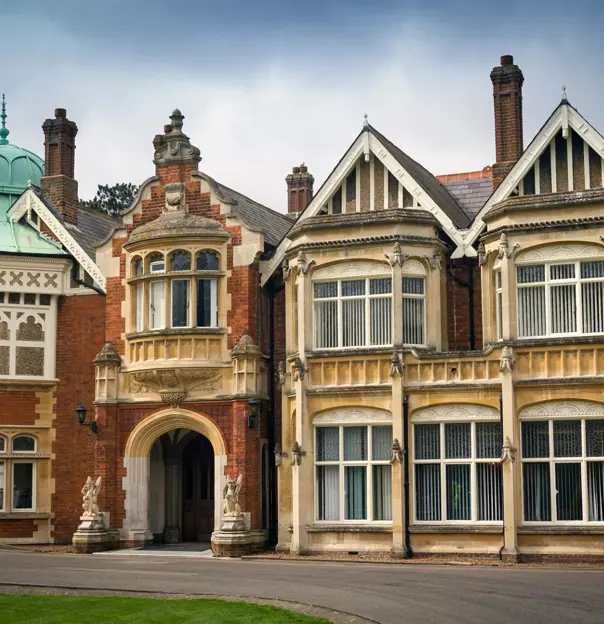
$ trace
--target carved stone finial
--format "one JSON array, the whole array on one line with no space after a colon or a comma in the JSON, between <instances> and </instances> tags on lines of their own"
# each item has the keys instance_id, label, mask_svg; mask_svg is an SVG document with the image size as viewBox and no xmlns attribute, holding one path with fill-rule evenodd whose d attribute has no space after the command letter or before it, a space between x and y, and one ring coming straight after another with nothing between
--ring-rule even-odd
<instances>
[{"instance_id":1,"label":"carved stone finial","mask_svg":"<svg viewBox=\"0 0 604 624\"><path fill-rule=\"evenodd\" d=\"M256 357L261 355L261 351L252 338L252 337L245 333L240 339L238 343L234 346L231 352L231 356L234 358L237 357Z\"/></svg>"},{"instance_id":2,"label":"carved stone finial","mask_svg":"<svg viewBox=\"0 0 604 624\"><path fill-rule=\"evenodd\" d=\"M105 343L101 350L93 362L98 365L101 364L109 365L120 366L122 362L120 357L112 343Z\"/></svg>"},{"instance_id":3,"label":"carved stone finial","mask_svg":"<svg viewBox=\"0 0 604 624\"><path fill-rule=\"evenodd\" d=\"M186 162L190 162L199 163L201 159L199 149L191 144L188 136L183 133L182 130L184 117L178 109L175 109L170 117L171 121L171 125L165 126L166 133L156 135L153 141L154 149L155 147L154 164L159 165Z\"/></svg>"},{"instance_id":4,"label":"carved stone finial","mask_svg":"<svg viewBox=\"0 0 604 624\"><path fill-rule=\"evenodd\" d=\"M284 385L288 374L286 371L286 366L284 361L280 361L278 364L279 385L282 386Z\"/></svg>"},{"instance_id":5,"label":"carved stone finial","mask_svg":"<svg viewBox=\"0 0 604 624\"><path fill-rule=\"evenodd\" d=\"M302 459L307 453L301 447L297 441L294 441L291 452L292 456L291 465L295 465L300 466Z\"/></svg>"},{"instance_id":6,"label":"carved stone finial","mask_svg":"<svg viewBox=\"0 0 604 624\"><path fill-rule=\"evenodd\" d=\"M276 443L274 450L275 460L275 464L277 467L281 465L283 459L288 457L288 453L282 451L282 448L280 443Z\"/></svg>"},{"instance_id":7,"label":"carved stone finial","mask_svg":"<svg viewBox=\"0 0 604 624\"><path fill-rule=\"evenodd\" d=\"M477 251L478 256L478 260L479 266L481 266L485 263L486 259L486 251L484 243L481 241L479 244Z\"/></svg>"},{"instance_id":8,"label":"carved stone finial","mask_svg":"<svg viewBox=\"0 0 604 624\"><path fill-rule=\"evenodd\" d=\"M512 443L509 437L510 436L506 436L504 444L502 446L502 453L500 461L503 463L509 462L514 463L516 455L517 449Z\"/></svg>"},{"instance_id":9,"label":"carved stone finial","mask_svg":"<svg viewBox=\"0 0 604 624\"><path fill-rule=\"evenodd\" d=\"M294 381L304 380L305 375L306 371L304 363L300 357L296 357L294 361L294 367L295 371L294 376Z\"/></svg>"},{"instance_id":10,"label":"carved stone finial","mask_svg":"<svg viewBox=\"0 0 604 624\"><path fill-rule=\"evenodd\" d=\"M286 258L284 258L281 267L283 275L283 279L286 281L288 280L291 274L291 268L289 262Z\"/></svg>"},{"instance_id":11,"label":"carved stone finial","mask_svg":"<svg viewBox=\"0 0 604 624\"><path fill-rule=\"evenodd\" d=\"M299 274L306 275L312 265L315 264L314 260L308 263L306 256L302 250L300 250L297 255L296 262L297 267Z\"/></svg>"},{"instance_id":12,"label":"carved stone finial","mask_svg":"<svg viewBox=\"0 0 604 624\"><path fill-rule=\"evenodd\" d=\"M166 184L164 188L165 196L165 203L164 212L173 212L177 210L185 210L185 188L183 183L172 183L170 184Z\"/></svg>"},{"instance_id":13,"label":"carved stone finial","mask_svg":"<svg viewBox=\"0 0 604 624\"><path fill-rule=\"evenodd\" d=\"M424 259L428 261L429 265L432 270L442 269L442 255L439 250L435 250L431 256L423 255Z\"/></svg>"},{"instance_id":14,"label":"carved stone finial","mask_svg":"<svg viewBox=\"0 0 604 624\"><path fill-rule=\"evenodd\" d=\"M397 376L402 377L404 370L404 364L400 353L395 351L391 357L391 361L390 376L393 377Z\"/></svg>"},{"instance_id":15,"label":"carved stone finial","mask_svg":"<svg viewBox=\"0 0 604 624\"><path fill-rule=\"evenodd\" d=\"M500 371L512 373L514 369L514 361L512 348L507 345L503 347L500 362Z\"/></svg>"},{"instance_id":16,"label":"carved stone finial","mask_svg":"<svg viewBox=\"0 0 604 624\"><path fill-rule=\"evenodd\" d=\"M566 86L564 85L562 85L562 89L561 100L562 102L566 102L567 100L567 93Z\"/></svg>"},{"instance_id":17,"label":"carved stone finial","mask_svg":"<svg viewBox=\"0 0 604 624\"><path fill-rule=\"evenodd\" d=\"M98 504L98 498L103 477L99 476L94 483L92 477L88 476L86 482L81 491L83 498L83 502L82 506L83 510L82 518L97 520L101 519Z\"/></svg>"},{"instance_id":18,"label":"carved stone finial","mask_svg":"<svg viewBox=\"0 0 604 624\"><path fill-rule=\"evenodd\" d=\"M398 439L394 438L392 446L392 454L390 462L392 464L397 463L402 464L403 458L403 450Z\"/></svg>"},{"instance_id":19,"label":"carved stone finial","mask_svg":"<svg viewBox=\"0 0 604 624\"><path fill-rule=\"evenodd\" d=\"M505 233L502 233L499 240L498 251L498 258L503 259L504 257L508 259L512 257L514 251L521 246L516 242L511 250L509 248L507 236Z\"/></svg>"},{"instance_id":20,"label":"carved stone finial","mask_svg":"<svg viewBox=\"0 0 604 624\"><path fill-rule=\"evenodd\" d=\"M368 114L366 112L364 115L363 127L366 128L369 126L368 118Z\"/></svg>"},{"instance_id":21,"label":"carved stone finial","mask_svg":"<svg viewBox=\"0 0 604 624\"><path fill-rule=\"evenodd\" d=\"M242 512L238 499L242 484L243 477L240 473L237 479L227 476L227 480L223 488L223 512L225 516L239 516Z\"/></svg>"},{"instance_id":22,"label":"carved stone finial","mask_svg":"<svg viewBox=\"0 0 604 624\"><path fill-rule=\"evenodd\" d=\"M408 256L402 253L402 249L400 244L397 240L393 246L392 255L385 254L385 256L391 266L393 267L397 265L402 267L404 263Z\"/></svg>"}]
</instances>

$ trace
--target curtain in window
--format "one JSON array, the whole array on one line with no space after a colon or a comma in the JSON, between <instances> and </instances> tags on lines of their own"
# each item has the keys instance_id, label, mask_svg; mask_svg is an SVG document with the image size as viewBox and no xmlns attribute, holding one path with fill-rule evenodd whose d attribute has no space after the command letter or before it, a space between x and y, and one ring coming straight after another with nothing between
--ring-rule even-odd
<instances>
[{"instance_id":1,"label":"curtain in window","mask_svg":"<svg viewBox=\"0 0 604 624\"><path fill-rule=\"evenodd\" d=\"M550 468L549 463L525 463L523 466L523 485L524 513L526 521L551 521L551 512Z\"/></svg>"},{"instance_id":2,"label":"curtain in window","mask_svg":"<svg viewBox=\"0 0 604 624\"><path fill-rule=\"evenodd\" d=\"M136 331L139 332L143 330L143 288L144 286L142 282L136 283L136 319L135 323Z\"/></svg>"},{"instance_id":3,"label":"curtain in window","mask_svg":"<svg viewBox=\"0 0 604 624\"><path fill-rule=\"evenodd\" d=\"M390 465L373 465L373 474L374 520L388 521L392 520L392 469Z\"/></svg>"},{"instance_id":4,"label":"curtain in window","mask_svg":"<svg viewBox=\"0 0 604 624\"><path fill-rule=\"evenodd\" d=\"M33 500L32 496L33 490L33 463L13 463L12 469L13 475L13 509L31 509L33 505Z\"/></svg>"},{"instance_id":5,"label":"curtain in window","mask_svg":"<svg viewBox=\"0 0 604 624\"><path fill-rule=\"evenodd\" d=\"M318 511L317 516L319 520L331 520L335 521L339 520L339 495L340 491L339 480L339 466L321 465L317 467L317 503Z\"/></svg>"},{"instance_id":6,"label":"curtain in window","mask_svg":"<svg viewBox=\"0 0 604 624\"><path fill-rule=\"evenodd\" d=\"M423 297L424 293L424 278L403 278L402 291L403 289L403 343L411 345L424 345L424 329L425 301Z\"/></svg>"},{"instance_id":7,"label":"curtain in window","mask_svg":"<svg viewBox=\"0 0 604 624\"><path fill-rule=\"evenodd\" d=\"M551 333L557 334L568 333L573 333L577 331L576 289L574 284L567 284L565 285L552 285L550 289L551 321ZM553 269L557 267L550 267Z\"/></svg>"},{"instance_id":8,"label":"curtain in window","mask_svg":"<svg viewBox=\"0 0 604 624\"><path fill-rule=\"evenodd\" d=\"M518 327L520 337L541 336L546 335L545 295L545 286L532 286L518 289Z\"/></svg>"},{"instance_id":9,"label":"curtain in window","mask_svg":"<svg viewBox=\"0 0 604 624\"><path fill-rule=\"evenodd\" d=\"M440 464L418 464L415 466L416 508L417 521L441 521L441 481Z\"/></svg>"},{"instance_id":10,"label":"curtain in window","mask_svg":"<svg viewBox=\"0 0 604 624\"><path fill-rule=\"evenodd\" d=\"M343 281L341 285L342 289L342 323L343 347L362 346L366 344L365 313L365 280L354 280L352 281ZM349 299L346 297L357 297L362 295L362 299Z\"/></svg>"},{"instance_id":11,"label":"curtain in window","mask_svg":"<svg viewBox=\"0 0 604 624\"><path fill-rule=\"evenodd\" d=\"M501 465L494 463L478 463L476 466L477 475L478 501L477 517L478 521L502 521L502 516L501 502L502 500L502 482Z\"/></svg>"},{"instance_id":12,"label":"curtain in window","mask_svg":"<svg viewBox=\"0 0 604 624\"><path fill-rule=\"evenodd\" d=\"M345 466L345 519L350 520L362 520L367 518L366 505L366 485L367 479L365 466Z\"/></svg>"},{"instance_id":13,"label":"curtain in window","mask_svg":"<svg viewBox=\"0 0 604 624\"><path fill-rule=\"evenodd\" d=\"M201 278L197 280L198 289L197 294L197 303L196 318L198 327L218 327L217 283L216 279Z\"/></svg>"},{"instance_id":14,"label":"curtain in window","mask_svg":"<svg viewBox=\"0 0 604 624\"><path fill-rule=\"evenodd\" d=\"M589 462L587 466L588 470L588 491L589 513L589 520L601 522L604 521L604 462Z\"/></svg>"},{"instance_id":15,"label":"curtain in window","mask_svg":"<svg viewBox=\"0 0 604 624\"><path fill-rule=\"evenodd\" d=\"M471 466L468 464L447 464L446 469L447 518L450 520L471 520Z\"/></svg>"},{"instance_id":16,"label":"curtain in window","mask_svg":"<svg viewBox=\"0 0 604 624\"><path fill-rule=\"evenodd\" d=\"M595 281L581 283L583 327L584 333L604 333L604 281ZM589 261L581 263L581 279L600 279L604 278L604 261Z\"/></svg>"},{"instance_id":17,"label":"curtain in window","mask_svg":"<svg viewBox=\"0 0 604 624\"><path fill-rule=\"evenodd\" d=\"M391 343L392 321L392 297L370 298L370 343L373 345L386 345ZM392 293L392 282L391 278L370 279L370 295L386 295Z\"/></svg>"},{"instance_id":18,"label":"curtain in window","mask_svg":"<svg viewBox=\"0 0 604 624\"><path fill-rule=\"evenodd\" d=\"M315 343L318 348L334 348L338 346L338 324L337 301L315 301Z\"/></svg>"},{"instance_id":19,"label":"curtain in window","mask_svg":"<svg viewBox=\"0 0 604 624\"><path fill-rule=\"evenodd\" d=\"M188 327L189 294L189 280L172 280L172 327Z\"/></svg>"},{"instance_id":20,"label":"curtain in window","mask_svg":"<svg viewBox=\"0 0 604 624\"><path fill-rule=\"evenodd\" d=\"M582 520L582 500L581 477L581 463L555 463L556 484L557 520L562 521Z\"/></svg>"},{"instance_id":21,"label":"curtain in window","mask_svg":"<svg viewBox=\"0 0 604 624\"><path fill-rule=\"evenodd\" d=\"M154 329L165 328L165 301L164 280L152 282L150 284L150 328Z\"/></svg>"},{"instance_id":22,"label":"curtain in window","mask_svg":"<svg viewBox=\"0 0 604 624\"><path fill-rule=\"evenodd\" d=\"M358 427L344 427L344 461L367 461L367 427L360 426Z\"/></svg>"}]
</instances>

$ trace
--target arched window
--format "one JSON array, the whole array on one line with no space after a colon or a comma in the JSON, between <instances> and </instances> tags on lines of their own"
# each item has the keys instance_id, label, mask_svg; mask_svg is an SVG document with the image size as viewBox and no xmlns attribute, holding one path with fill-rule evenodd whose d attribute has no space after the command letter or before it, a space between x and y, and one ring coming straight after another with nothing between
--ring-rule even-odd
<instances>
[{"instance_id":1,"label":"arched window","mask_svg":"<svg viewBox=\"0 0 604 624\"><path fill-rule=\"evenodd\" d=\"M165 260L163 254L155 252L149 255L147 262L148 262L149 273L163 273L165 270Z\"/></svg>"},{"instance_id":2,"label":"arched window","mask_svg":"<svg viewBox=\"0 0 604 624\"><path fill-rule=\"evenodd\" d=\"M179 250L172 253L171 257L170 268L171 271L187 271L191 270L191 255L188 251Z\"/></svg>"},{"instance_id":3,"label":"arched window","mask_svg":"<svg viewBox=\"0 0 604 624\"><path fill-rule=\"evenodd\" d=\"M132 275L135 277L140 277L143 275L144 271L142 258L140 256L136 256L132 262Z\"/></svg>"},{"instance_id":4,"label":"arched window","mask_svg":"<svg viewBox=\"0 0 604 624\"><path fill-rule=\"evenodd\" d=\"M4 437L0 436L0 453L2 453L6 452L6 440Z\"/></svg>"},{"instance_id":5,"label":"arched window","mask_svg":"<svg viewBox=\"0 0 604 624\"><path fill-rule=\"evenodd\" d=\"M217 254L215 252L207 251L203 251L198 253L197 258L196 267L198 271L215 271L219 269L219 263Z\"/></svg>"},{"instance_id":6,"label":"arched window","mask_svg":"<svg viewBox=\"0 0 604 624\"><path fill-rule=\"evenodd\" d=\"M12 446L13 453L32 453L36 451L36 440L31 436L23 435L19 435L13 439Z\"/></svg>"}]
</instances>

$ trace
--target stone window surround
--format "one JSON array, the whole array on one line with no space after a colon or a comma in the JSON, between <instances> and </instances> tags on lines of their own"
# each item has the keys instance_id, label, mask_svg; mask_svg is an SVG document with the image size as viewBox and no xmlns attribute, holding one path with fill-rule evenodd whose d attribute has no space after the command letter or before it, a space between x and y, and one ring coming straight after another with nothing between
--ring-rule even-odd
<instances>
[{"instance_id":1,"label":"stone window surround","mask_svg":"<svg viewBox=\"0 0 604 624\"><path fill-rule=\"evenodd\" d=\"M0 463L4 467L3 499L0 499L0 517L22 517L28 514L36 513L37 507L37 464L40 459L49 459L45 456L41 456L37 451L38 447L38 441L36 437L30 433L18 432L10 436L0 433ZM14 487L13 478L13 466L16 464L32 464L32 507L20 509L21 508L14 509L12 496ZM31 451L17 451L13 450L13 445L15 440L22 437L32 438L34 442L34 449Z\"/></svg>"}]
</instances>

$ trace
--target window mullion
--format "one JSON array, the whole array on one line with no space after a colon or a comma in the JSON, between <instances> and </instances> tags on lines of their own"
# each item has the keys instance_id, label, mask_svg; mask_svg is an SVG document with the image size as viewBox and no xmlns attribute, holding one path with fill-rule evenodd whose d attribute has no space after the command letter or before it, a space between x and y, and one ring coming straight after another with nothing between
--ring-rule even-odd
<instances>
[{"instance_id":1,"label":"window mullion","mask_svg":"<svg viewBox=\"0 0 604 624\"><path fill-rule=\"evenodd\" d=\"M441 483L441 516L440 521L444 522L448 520L447 505L447 498L446 493L447 493L446 470L445 447L445 430L444 423L440 423L440 461Z\"/></svg>"},{"instance_id":2,"label":"window mullion","mask_svg":"<svg viewBox=\"0 0 604 624\"><path fill-rule=\"evenodd\" d=\"M373 513L374 509L373 500L373 483L372 456L372 427L368 425L367 442L368 447L367 450L367 460L366 464L367 466L366 471L367 489L366 514L367 520L371 522L374 520Z\"/></svg>"},{"instance_id":3,"label":"window mullion","mask_svg":"<svg viewBox=\"0 0 604 624\"><path fill-rule=\"evenodd\" d=\"M471 477L470 481L471 493L471 522L477 522L477 512L478 490L476 480L477 477L476 472L476 430L475 423L471 423Z\"/></svg>"},{"instance_id":4,"label":"window mullion","mask_svg":"<svg viewBox=\"0 0 604 624\"><path fill-rule=\"evenodd\" d=\"M582 505L582 516L583 522L589 522L589 505L588 482L587 452L586 427L586 419L581 419L581 447L582 451L581 464L581 483Z\"/></svg>"},{"instance_id":5,"label":"window mullion","mask_svg":"<svg viewBox=\"0 0 604 624\"><path fill-rule=\"evenodd\" d=\"M338 294L337 303L337 320L338 328L337 326L338 334L338 347L341 348L343 347L343 339L342 306L342 283L339 279L337 283L338 284L337 289Z\"/></svg>"},{"instance_id":6,"label":"window mullion","mask_svg":"<svg viewBox=\"0 0 604 624\"><path fill-rule=\"evenodd\" d=\"M549 446L550 480L550 502L551 508L550 516L553 522L557 522L557 490L555 466L554 440L553 429L553 420L549 419L548 424Z\"/></svg>"},{"instance_id":7,"label":"window mullion","mask_svg":"<svg viewBox=\"0 0 604 624\"><path fill-rule=\"evenodd\" d=\"M576 326L578 334L583 334L583 318L581 290L580 271L580 261L575 264L575 304L576 310L577 322Z\"/></svg>"}]
</instances>

